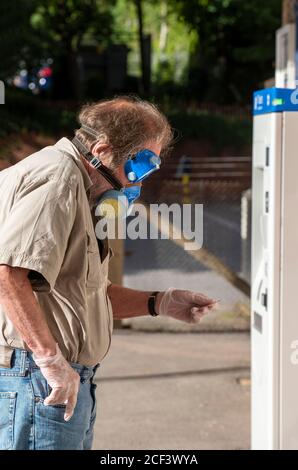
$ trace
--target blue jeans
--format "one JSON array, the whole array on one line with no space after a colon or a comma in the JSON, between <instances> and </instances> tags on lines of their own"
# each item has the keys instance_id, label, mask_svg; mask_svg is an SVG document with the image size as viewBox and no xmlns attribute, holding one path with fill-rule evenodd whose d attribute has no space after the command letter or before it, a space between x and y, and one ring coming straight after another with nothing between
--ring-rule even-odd
<instances>
[{"instance_id":1,"label":"blue jeans","mask_svg":"<svg viewBox=\"0 0 298 470\"><path fill-rule=\"evenodd\" d=\"M33 360L31 353L20 349L15 349L12 356L11 368L0 368L0 450L86 450L91 449L93 437L93 430L96 414L96 404L95 391L96 385L92 380L98 366L93 367L85 367L78 364L69 364L80 374L80 385L77 404L73 415L69 422L64 422L65 405L45 406L43 402L49 394L49 385Z\"/></svg>"}]
</instances>

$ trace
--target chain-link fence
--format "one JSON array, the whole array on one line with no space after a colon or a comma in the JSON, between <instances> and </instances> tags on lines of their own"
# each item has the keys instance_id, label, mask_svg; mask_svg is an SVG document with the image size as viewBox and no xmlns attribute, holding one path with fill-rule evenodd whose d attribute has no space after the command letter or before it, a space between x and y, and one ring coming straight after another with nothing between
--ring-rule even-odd
<instances>
[{"instance_id":1,"label":"chain-link fence","mask_svg":"<svg viewBox=\"0 0 298 470\"><path fill-rule=\"evenodd\" d=\"M200 157L183 155L172 157L153 175L143 184L142 199L147 204L153 203L170 205L174 203L185 204L203 204L203 248L193 251L185 251L179 240L126 240L126 252L124 276L124 283L131 287L154 289L165 288L169 285L203 291L221 300L221 306L225 317L231 315L225 323L229 328L248 327L248 307L250 267L250 222L249 213L250 209L248 192L251 186L251 156ZM215 318L210 322L218 328L222 325ZM232 318L235 313L238 319L234 324Z\"/></svg>"}]
</instances>

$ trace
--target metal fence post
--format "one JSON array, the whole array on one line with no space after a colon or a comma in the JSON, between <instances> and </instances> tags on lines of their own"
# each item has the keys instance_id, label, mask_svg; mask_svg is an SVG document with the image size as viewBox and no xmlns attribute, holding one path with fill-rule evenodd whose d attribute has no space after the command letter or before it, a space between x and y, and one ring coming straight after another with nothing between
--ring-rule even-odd
<instances>
[{"instance_id":1,"label":"metal fence post","mask_svg":"<svg viewBox=\"0 0 298 470\"><path fill-rule=\"evenodd\" d=\"M244 279L250 284L251 266L251 188L242 193L241 202L241 274Z\"/></svg>"}]
</instances>

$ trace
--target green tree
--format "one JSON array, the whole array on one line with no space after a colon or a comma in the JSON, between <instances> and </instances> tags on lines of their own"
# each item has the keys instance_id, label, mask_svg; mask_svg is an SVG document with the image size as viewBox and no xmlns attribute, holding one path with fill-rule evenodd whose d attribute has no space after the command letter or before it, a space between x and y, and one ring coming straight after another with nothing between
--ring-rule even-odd
<instances>
[{"instance_id":1,"label":"green tree","mask_svg":"<svg viewBox=\"0 0 298 470\"><path fill-rule=\"evenodd\" d=\"M169 0L172 6L180 16L193 30L197 32L198 38L196 50L191 59L191 66L189 72L189 89L197 96L203 100L215 100L221 102L248 102L252 90L260 86L263 80L273 76L273 71L275 51L275 32L281 22L281 0L270 0L263 2L256 0Z\"/></svg>"},{"instance_id":2,"label":"green tree","mask_svg":"<svg viewBox=\"0 0 298 470\"><path fill-rule=\"evenodd\" d=\"M29 59L32 42L32 32L30 23L30 19L35 7L35 0L11 0L8 2L0 2L0 79L6 79L15 72L19 65L21 60Z\"/></svg>"},{"instance_id":3,"label":"green tree","mask_svg":"<svg viewBox=\"0 0 298 470\"><path fill-rule=\"evenodd\" d=\"M90 44L102 48L109 40L111 34L113 17L110 12L110 7L114 4L114 0L48 0L45 2L42 0L37 0L38 5L32 18L32 25L36 34L39 39L41 48L44 54L50 55L54 60L54 91L56 96L62 98L78 97L79 93L77 58L79 52L83 44Z\"/></svg>"},{"instance_id":4,"label":"green tree","mask_svg":"<svg viewBox=\"0 0 298 470\"><path fill-rule=\"evenodd\" d=\"M162 0L158 2L151 0L143 0L142 5L142 32L144 36L150 34L152 41L152 80L155 84L167 86L167 83L182 83L185 77L185 70L188 65L188 59L196 40L196 33L190 29L183 19L179 19L174 8L169 4L169 0ZM114 19L113 40L127 43L129 47L130 52L128 60L128 69L130 74L136 76L142 76L140 52L140 10L138 19L136 4L136 0L117 0L112 12Z\"/></svg>"}]
</instances>

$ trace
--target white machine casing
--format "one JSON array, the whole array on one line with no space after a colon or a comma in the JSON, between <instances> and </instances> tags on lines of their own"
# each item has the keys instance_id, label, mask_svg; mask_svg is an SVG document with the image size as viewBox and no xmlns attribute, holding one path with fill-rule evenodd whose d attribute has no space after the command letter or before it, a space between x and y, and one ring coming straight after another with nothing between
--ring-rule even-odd
<instances>
[{"instance_id":1,"label":"white machine casing","mask_svg":"<svg viewBox=\"0 0 298 470\"><path fill-rule=\"evenodd\" d=\"M298 106L296 111L270 112L254 116L253 135L252 229L251 329L252 343L252 449L298 449L298 222L297 218L298 206L298 152L297 148L298 128Z\"/></svg>"}]
</instances>

